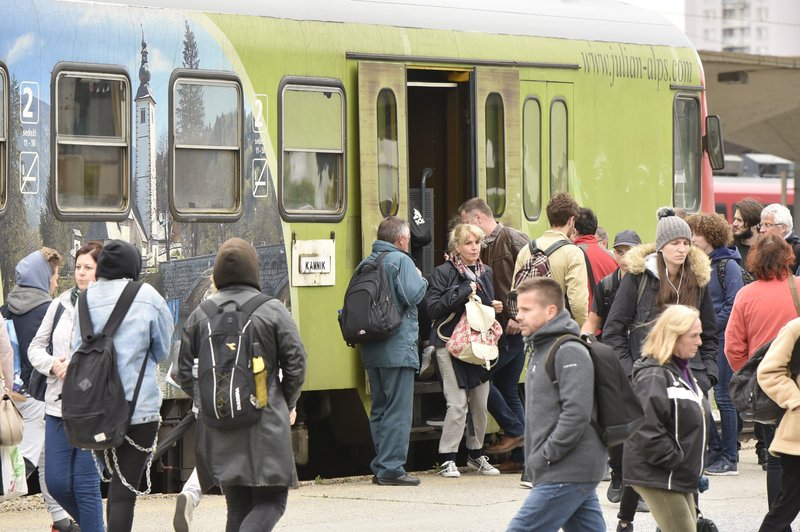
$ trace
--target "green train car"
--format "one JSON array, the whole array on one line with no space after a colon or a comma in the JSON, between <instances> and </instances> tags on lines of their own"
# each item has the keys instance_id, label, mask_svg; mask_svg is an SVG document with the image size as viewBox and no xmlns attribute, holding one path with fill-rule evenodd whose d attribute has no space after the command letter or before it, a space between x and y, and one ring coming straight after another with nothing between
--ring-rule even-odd
<instances>
[{"instance_id":1,"label":"green train car","mask_svg":"<svg viewBox=\"0 0 800 532\"><path fill-rule=\"evenodd\" d=\"M369 396L358 354L341 340L336 318L351 271L369 249L380 220L389 213L409 217L415 204L432 228L433 239L421 258L421 269L428 274L442 259L448 222L461 202L475 195L484 197L502 222L536 237L547 227L543 207L554 192L566 191L594 210L609 233L631 227L652 238L657 206L672 205L691 211L714 211L709 151L716 161L722 151L718 120L707 116L702 65L688 38L658 16L615 2L442 1L437 3L345 0L276 2L152 0L108 2L21 0L0 5L0 270L3 295L11 289L16 261L43 244L67 252L91 239L125 238L142 249L147 280L163 293L179 326L208 291L214 255L221 242L236 234L254 243L259 253L264 291L276 295L291 309L309 354L309 370L294 434L301 476L330 476L364 471L372 449L367 420ZM434 458L436 433L422 426L425 417L444 405L433 384L420 384L415 404L412 463L427 468ZM191 432L158 463L162 490L177 490L193 465ZM165 384L164 431L169 431L188 409L188 400ZM62 287L70 285L71 264L62 271Z\"/></svg>"}]
</instances>

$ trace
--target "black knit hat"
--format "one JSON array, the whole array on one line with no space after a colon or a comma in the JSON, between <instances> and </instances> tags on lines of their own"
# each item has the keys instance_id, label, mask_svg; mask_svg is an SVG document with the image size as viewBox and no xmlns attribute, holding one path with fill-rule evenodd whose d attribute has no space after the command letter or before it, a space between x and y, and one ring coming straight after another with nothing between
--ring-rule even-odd
<instances>
[{"instance_id":1,"label":"black knit hat","mask_svg":"<svg viewBox=\"0 0 800 532\"><path fill-rule=\"evenodd\" d=\"M261 291L259 261L255 248L248 242L240 238L232 238L223 243L218 252L213 270L213 280L217 289L222 289L230 285L237 284L249 285Z\"/></svg>"},{"instance_id":2,"label":"black knit hat","mask_svg":"<svg viewBox=\"0 0 800 532\"><path fill-rule=\"evenodd\" d=\"M120 240L112 240L105 244L97 260L97 264L96 277L110 280L127 278L128 279L137 280L141 271L142 260L139 250L131 244Z\"/></svg>"}]
</instances>

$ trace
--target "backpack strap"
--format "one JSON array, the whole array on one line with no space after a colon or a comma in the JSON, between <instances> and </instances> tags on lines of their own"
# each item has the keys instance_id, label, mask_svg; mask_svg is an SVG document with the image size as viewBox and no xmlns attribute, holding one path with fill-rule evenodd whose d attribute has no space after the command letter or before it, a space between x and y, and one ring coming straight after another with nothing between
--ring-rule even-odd
<instances>
[{"instance_id":1,"label":"backpack strap","mask_svg":"<svg viewBox=\"0 0 800 532\"><path fill-rule=\"evenodd\" d=\"M587 253L587 244L581 244L577 246L581 249L584 257L588 275L588 279L590 286L592 297L596 289L596 282L592 267Z\"/></svg>"},{"instance_id":2,"label":"backpack strap","mask_svg":"<svg viewBox=\"0 0 800 532\"><path fill-rule=\"evenodd\" d=\"M545 369L552 383L557 386L558 383L555 371L555 354L562 345L569 341L576 341L584 345L583 341L579 336L572 334L565 334L559 337L558 337L549 350L545 360Z\"/></svg>"},{"instance_id":3,"label":"backpack strap","mask_svg":"<svg viewBox=\"0 0 800 532\"><path fill-rule=\"evenodd\" d=\"M637 299L636 297L637 308L646 288L649 283L648 279L647 272L644 272L640 275L642 276L639 282L637 290Z\"/></svg>"},{"instance_id":4,"label":"backpack strap","mask_svg":"<svg viewBox=\"0 0 800 532\"><path fill-rule=\"evenodd\" d=\"M53 335L56 328L64 312L64 307L59 300L57 308L54 315L53 321L51 326L47 350L50 355L54 354L53 353Z\"/></svg>"},{"instance_id":5,"label":"backpack strap","mask_svg":"<svg viewBox=\"0 0 800 532\"><path fill-rule=\"evenodd\" d=\"M718 261L716 270L718 279L724 294L725 288L726 270L728 261L732 259L727 258L723 258Z\"/></svg>"},{"instance_id":6,"label":"backpack strap","mask_svg":"<svg viewBox=\"0 0 800 532\"><path fill-rule=\"evenodd\" d=\"M124 319L139 290L143 286L141 282L130 281L126 285L112 311L101 333L106 336L113 336L121 323ZM93 326L88 308L87 299L88 289L80 293L78 304L78 310L81 335L84 342L89 342L94 335Z\"/></svg>"},{"instance_id":7,"label":"backpack strap","mask_svg":"<svg viewBox=\"0 0 800 532\"><path fill-rule=\"evenodd\" d=\"M240 311L249 317L255 310L263 304L273 299L273 298L263 293L259 293L251 298L244 304L240 307Z\"/></svg>"}]
</instances>

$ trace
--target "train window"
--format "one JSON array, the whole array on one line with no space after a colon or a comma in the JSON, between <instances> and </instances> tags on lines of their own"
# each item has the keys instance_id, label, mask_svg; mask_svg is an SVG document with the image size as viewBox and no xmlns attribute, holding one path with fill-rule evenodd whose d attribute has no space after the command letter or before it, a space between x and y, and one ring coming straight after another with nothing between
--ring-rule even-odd
<instances>
[{"instance_id":1,"label":"train window","mask_svg":"<svg viewBox=\"0 0 800 532\"><path fill-rule=\"evenodd\" d=\"M551 196L558 192L568 192L568 117L566 103L562 100L554 100L551 105L550 116L550 192Z\"/></svg>"},{"instance_id":2,"label":"train window","mask_svg":"<svg viewBox=\"0 0 800 532\"><path fill-rule=\"evenodd\" d=\"M501 216L505 208L506 179L505 170L504 108L502 97L499 93L492 93L487 96L485 111L486 157L486 171L487 203L492 210L495 216Z\"/></svg>"},{"instance_id":3,"label":"train window","mask_svg":"<svg viewBox=\"0 0 800 532\"><path fill-rule=\"evenodd\" d=\"M282 89L280 106L281 171L280 192L282 207L288 217L305 217L312 216L316 219L339 215L343 212L345 163L344 156L345 106L343 89L339 86L329 86L313 84L287 83ZM384 124L384 128L393 126L390 121ZM393 123L396 129L396 117Z\"/></svg>"},{"instance_id":4,"label":"train window","mask_svg":"<svg viewBox=\"0 0 800 532\"><path fill-rule=\"evenodd\" d=\"M242 91L238 80L221 76L208 77L208 72L199 78L184 71L173 76L172 98L173 154L172 164L171 201L177 217L196 219L200 217L213 219L237 217L241 210L242 194L241 154L242 150Z\"/></svg>"},{"instance_id":5,"label":"train window","mask_svg":"<svg viewBox=\"0 0 800 532\"><path fill-rule=\"evenodd\" d=\"M129 81L126 75L92 70L88 71L57 70L55 76L55 122L56 126L54 163L55 202L59 214L76 215L125 212L128 208L130 193L130 170L129 165L131 104L129 98Z\"/></svg>"},{"instance_id":6,"label":"train window","mask_svg":"<svg viewBox=\"0 0 800 532\"><path fill-rule=\"evenodd\" d=\"M383 89L378 93L377 106L377 123L378 185L379 207L383 216L396 215L398 210L399 182L399 164L397 113L397 105L394 92L389 89Z\"/></svg>"},{"instance_id":7,"label":"train window","mask_svg":"<svg viewBox=\"0 0 800 532\"><path fill-rule=\"evenodd\" d=\"M701 174L700 170L701 158L700 110L698 100L694 97L677 95L675 99L673 116L674 122L673 156L674 174L673 204L677 207L692 211L698 210L700 205Z\"/></svg>"},{"instance_id":8,"label":"train window","mask_svg":"<svg viewBox=\"0 0 800 532\"><path fill-rule=\"evenodd\" d=\"M523 107L523 197L524 210L527 220L537 220L541 214L541 110L538 99L533 98L527 98Z\"/></svg>"},{"instance_id":9,"label":"train window","mask_svg":"<svg viewBox=\"0 0 800 532\"><path fill-rule=\"evenodd\" d=\"M0 68L0 212L4 210L7 202L7 169L6 165L7 135L6 128L7 122L6 118L7 110L7 102L6 98L8 94L7 85L7 77L5 69Z\"/></svg>"}]
</instances>

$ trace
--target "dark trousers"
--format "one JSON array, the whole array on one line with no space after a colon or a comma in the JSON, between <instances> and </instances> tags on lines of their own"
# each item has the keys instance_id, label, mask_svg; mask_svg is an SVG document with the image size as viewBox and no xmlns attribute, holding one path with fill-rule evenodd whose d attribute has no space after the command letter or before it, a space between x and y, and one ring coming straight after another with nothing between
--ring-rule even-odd
<instances>
[{"instance_id":1,"label":"dark trousers","mask_svg":"<svg viewBox=\"0 0 800 532\"><path fill-rule=\"evenodd\" d=\"M376 476L383 479L394 479L406 473L404 468L407 458L409 440L412 422L413 406L414 369L407 367L401 368L367 368L372 400L370 416L370 428L376 455L371 464L371 469Z\"/></svg>"},{"instance_id":2,"label":"dark trousers","mask_svg":"<svg viewBox=\"0 0 800 532\"><path fill-rule=\"evenodd\" d=\"M621 520L632 522L634 519L640 496L631 486L624 486L621 496L619 510L617 517ZM623 447L623 443L609 449L609 462L612 472L612 479L616 478L621 479L622 475Z\"/></svg>"},{"instance_id":3,"label":"dark trousers","mask_svg":"<svg viewBox=\"0 0 800 532\"><path fill-rule=\"evenodd\" d=\"M719 373L719 381L714 385L715 399L721 416L722 434L718 432L716 424L710 416L710 430L708 447L712 452L722 456L734 464L738 462L738 453L737 444L739 432L737 412L728 392L728 386L733 373L724 353L724 340L721 340L717 357Z\"/></svg>"},{"instance_id":4,"label":"dark trousers","mask_svg":"<svg viewBox=\"0 0 800 532\"><path fill-rule=\"evenodd\" d=\"M767 461L767 476L766 474L768 507L771 508L776 501L781 490L781 486L782 468L781 463L783 458L768 454ZM780 420L774 425L762 425L756 422L756 425L761 425L764 438L765 448L769 449L774 438L777 424Z\"/></svg>"},{"instance_id":5,"label":"dark trousers","mask_svg":"<svg viewBox=\"0 0 800 532\"><path fill-rule=\"evenodd\" d=\"M131 531L136 501L136 494L123 484L115 467L108 492L106 514L108 531L121 532ZM131 486L138 490L149 454L137 450L126 441L115 450L120 473ZM159 425L158 421L130 426L127 435L142 448L150 448L153 444ZM103 453L98 451L97 456L99 461L103 463ZM113 458L109 450L109 459L114 468Z\"/></svg>"},{"instance_id":6,"label":"dark trousers","mask_svg":"<svg viewBox=\"0 0 800 532\"><path fill-rule=\"evenodd\" d=\"M524 435L524 410L519 395L519 381L525 359L523 340L521 334L502 337L499 344L499 354L497 362L492 369L491 378L491 385L487 402L488 411L495 419L506 435L514 437L518 437ZM520 447L510 453L510 460L520 463L524 463L524 450Z\"/></svg>"},{"instance_id":7,"label":"dark trousers","mask_svg":"<svg viewBox=\"0 0 800 532\"><path fill-rule=\"evenodd\" d=\"M70 445L66 436L62 419L47 414L46 419L45 454L45 479L50 494L58 503L80 526L83 532L104 531L102 502L100 488L100 478L90 451L75 448Z\"/></svg>"},{"instance_id":8,"label":"dark trousers","mask_svg":"<svg viewBox=\"0 0 800 532\"><path fill-rule=\"evenodd\" d=\"M226 501L227 509L226 532L268 532L272 530L284 513L287 505L288 488L236 486L228 486L223 488Z\"/></svg>"},{"instance_id":9,"label":"dark trousers","mask_svg":"<svg viewBox=\"0 0 800 532\"><path fill-rule=\"evenodd\" d=\"M777 495L762 523L759 532L791 532L790 525L800 511L800 456L782 454L780 458L780 490Z\"/></svg>"}]
</instances>

